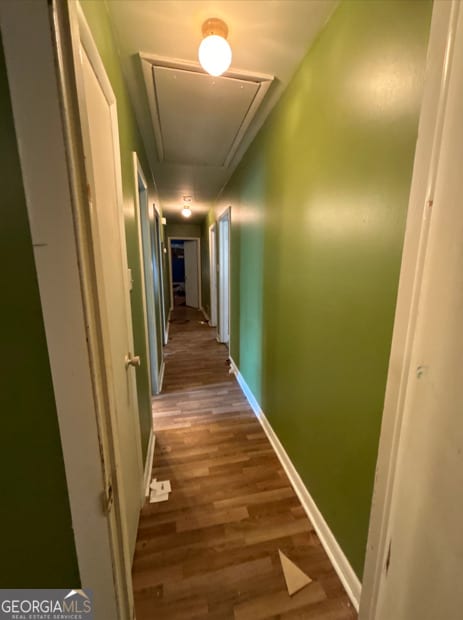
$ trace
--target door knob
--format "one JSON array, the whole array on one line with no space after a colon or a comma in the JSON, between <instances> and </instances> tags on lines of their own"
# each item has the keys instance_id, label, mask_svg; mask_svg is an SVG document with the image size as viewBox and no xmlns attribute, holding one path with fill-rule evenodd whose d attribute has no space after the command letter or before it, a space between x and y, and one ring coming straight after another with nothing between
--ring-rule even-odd
<instances>
[{"instance_id":1,"label":"door knob","mask_svg":"<svg viewBox=\"0 0 463 620\"><path fill-rule=\"evenodd\" d=\"M141 365L141 361L140 356L134 355L133 356L130 352L126 355L125 360L125 364L126 370L130 366L134 367L138 367Z\"/></svg>"}]
</instances>

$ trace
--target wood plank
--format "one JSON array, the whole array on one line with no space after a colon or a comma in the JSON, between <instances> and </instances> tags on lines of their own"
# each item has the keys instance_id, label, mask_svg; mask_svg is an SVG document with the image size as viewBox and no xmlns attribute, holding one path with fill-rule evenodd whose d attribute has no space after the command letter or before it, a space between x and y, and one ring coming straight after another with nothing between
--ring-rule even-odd
<instances>
[{"instance_id":1,"label":"wood plank","mask_svg":"<svg viewBox=\"0 0 463 620\"><path fill-rule=\"evenodd\" d=\"M295 494L292 488L288 486L274 490L265 490L246 495L233 497L217 501L214 502L214 507L219 509L231 506L247 506L285 498L291 498L295 496Z\"/></svg>"},{"instance_id":2,"label":"wood plank","mask_svg":"<svg viewBox=\"0 0 463 620\"><path fill-rule=\"evenodd\" d=\"M321 586L318 583L314 582L303 590L290 597L285 590L276 593L270 594L265 593L245 603L235 606L234 611L234 616L235 620L260 620L292 610L319 602L325 600L326 596Z\"/></svg>"},{"instance_id":3,"label":"wood plank","mask_svg":"<svg viewBox=\"0 0 463 620\"><path fill-rule=\"evenodd\" d=\"M250 515L245 507L230 508L229 510L217 511L206 510L199 514L197 513L185 516L177 520L177 531L180 532L195 530L205 528L211 525L223 524L233 522L237 522L247 518Z\"/></svg>"},{"instance_id":4,"label":"wood plank","mask_svg":"<svg viewBox=\"0 0 463 620\"><path fill-rule=\"evenodd\" d=\"M167 502L144 506L141 515L133 567L134 592L137 620L207 619L314 618L329 620L353 620L357 617L273 450L229 369L227 362L228 349L216 342L214 330L200 323L200 312L178 306L174 311L166 353L166 366L163 393L153 399L153 421L156 438L153 476L171 481L172 491ZM292 597L288 595L278 553L279 548L313 579L312 583Z\"/></svg>"}]
</instances>

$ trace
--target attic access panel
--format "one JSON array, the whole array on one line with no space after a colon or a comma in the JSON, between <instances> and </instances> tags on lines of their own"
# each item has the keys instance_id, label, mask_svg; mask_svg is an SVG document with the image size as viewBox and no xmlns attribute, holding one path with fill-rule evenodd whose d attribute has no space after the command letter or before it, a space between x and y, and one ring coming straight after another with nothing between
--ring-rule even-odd
<instances>
[{"instance_id":1,"label":"attic access panel","mask_svg":"<svg viewBox=\"0 0 463 620\"><path fill-rule=\"evenodd\" d=\"M271 76L254 76L240 72L230 72L218 77L213 77L203 72L199 67L182 62L141 55L142 64L159 158L160 162L200 166L228 167L245 135L273 79Z\"/></svg>"},{"instance_id":2,"label":"attic access panel","mask_svg":"<svg viewBox=\"0 0 463 620\"><path fill-rule=\"evenodd\" d=\"M154 86L158 109L164 159L168 163L183 163L197 165L208 165L223 166L231 149L246 115L258 91L258 84L226 77L214 77L194 72L162 67L153 67Z\"/></svg>"}]
</instances>

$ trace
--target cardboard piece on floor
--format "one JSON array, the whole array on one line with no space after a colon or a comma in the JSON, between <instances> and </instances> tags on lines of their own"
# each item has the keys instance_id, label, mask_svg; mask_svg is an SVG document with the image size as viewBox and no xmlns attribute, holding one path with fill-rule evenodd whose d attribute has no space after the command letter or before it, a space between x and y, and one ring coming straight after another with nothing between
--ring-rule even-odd
<instances>
[{"instance_id":1,"label":"cardboard piece on floor","mask_svg":"<svg viewBox=\"0 0 463 620\"><path fill-rule=\"evenodd\" d=\"M156 503L160 502L167 501L169 496L169 493L157 494L155 490L154 492L152 489L150 496L150 503Z\"/></svg>"},{"instance_id":2,"label":"cardboard piece on floor","mask_svg":"<svg viewBox=\"0 0 463 620\"><path fill-rule=\"evenodd\" d=\"M283 572L285 579L289 595L291 596L312 582L312 579L299 568L284 554L279 549L279 554Z\"/></svg>"}]
</instances>

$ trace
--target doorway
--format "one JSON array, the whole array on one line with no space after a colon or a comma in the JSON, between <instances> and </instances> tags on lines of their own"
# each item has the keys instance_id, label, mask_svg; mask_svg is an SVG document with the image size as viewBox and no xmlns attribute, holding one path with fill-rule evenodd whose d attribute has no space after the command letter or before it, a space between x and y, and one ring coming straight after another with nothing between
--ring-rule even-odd
<instances>
[{"instance_id":1,"label":"doorway","mask_svg":"<svg viewBox=\"0 0 463 620\"><path fill-rule=\"evenodd\" d=\"M200 258L200 242L199 238L173 238L169 237L169 262L171 303L171 307L184 306L201 309L201 289Z\"/></svg>"},{"instance_id":2,"label":"doorway","mask_svg":"<svg viewBox=\"0 0 463 620\"><path fill-rule=\"evenodd\" d=\"M218 285L219 291L218 298L219 302L218 313L218 341L228 345L230 338L230 231L231 209L230 207L218 218L218 235L219 267L218 271L219 277Z\"/></svg>"}]
</instances>

